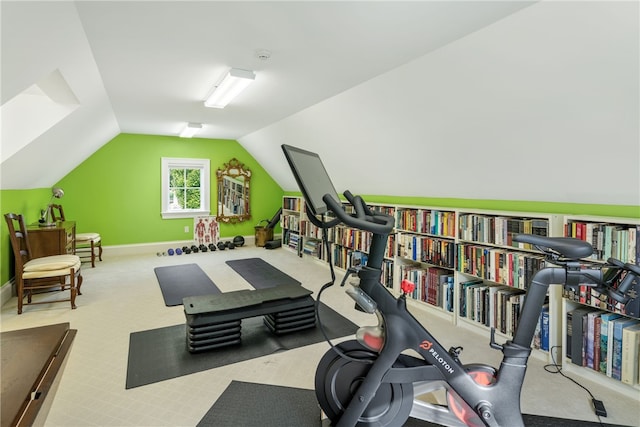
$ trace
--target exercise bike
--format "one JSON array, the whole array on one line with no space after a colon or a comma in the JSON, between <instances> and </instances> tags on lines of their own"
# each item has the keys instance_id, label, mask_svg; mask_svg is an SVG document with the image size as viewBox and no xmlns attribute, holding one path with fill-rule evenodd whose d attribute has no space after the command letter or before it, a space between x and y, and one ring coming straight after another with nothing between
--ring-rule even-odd
<instances>
[{"instance_id":1,"label":"exercise bike","mask_svg":"<svg viewBox=\"0 0 640 427\"><path fill-rule=\"evenodd\" d=\"M427 329L407 310L406 295L411 292L411 285L403 282L401 297L395 297L380 281L382 264L387 241L395 222L394 217L371 211L362 198L347 191L343 194L355 212L347 213L338 197L318 154L283 144L283 150L305 199L309 219L317 226L326 229L341 224L373 233L367 264L360 269L347 271L343 285L348 277L357 276L357 281L346 290L361 310L377 316L378 325L361 327L356 334L356 338L333 346L321 357L315 376L315 391L320 406L333 425L340 427L355 426L402 426L410 416L448 426L523 426L520 404L521 391L536 326L549 286L553 284L575 289L579 284L588 284L619 303L626 304L640 282L640 267L611 259L603 266L583 260L594 252L590 244L577 239L519 234L513 237L513 241L531 244L544 254L547 266L534 275L528 288L517 329L512 339L500 345L495 340L495 330L491 330L490 347L504 353L499 369L482 363L464 364L460 361L459 346L446 350ZM431 404L413 397L443 389L446 394L447 405ZM332 215L333 219L322 221L326 213ZM318 293L318 301L323 290L334 283L330 282Z\"/></svg>"}]
</instances>

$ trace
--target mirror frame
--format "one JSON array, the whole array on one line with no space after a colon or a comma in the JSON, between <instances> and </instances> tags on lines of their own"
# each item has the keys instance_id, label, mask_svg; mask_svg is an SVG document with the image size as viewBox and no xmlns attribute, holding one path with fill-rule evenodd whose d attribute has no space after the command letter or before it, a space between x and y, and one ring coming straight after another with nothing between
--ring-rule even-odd
<instances>
[{"instance_id":1,"label":"mirror frame","mask_svg":"<svg viewBox=\"0 0 640 427\"><path fill-rule=\"evenodd\" d=\"M250 183L252 172L235 158L232 158L229 162L224 164L222 168L217 169L216 175L217 177L217 183L216 218L218 222L233 223L246 221L251 218L250 207ZM221 211L221 204L223 200L223 184L225 177L236 178L242 177L244 180L243 192L244 196L244 213L236 215L224 215Z\"/></svg>"}]
</instances>

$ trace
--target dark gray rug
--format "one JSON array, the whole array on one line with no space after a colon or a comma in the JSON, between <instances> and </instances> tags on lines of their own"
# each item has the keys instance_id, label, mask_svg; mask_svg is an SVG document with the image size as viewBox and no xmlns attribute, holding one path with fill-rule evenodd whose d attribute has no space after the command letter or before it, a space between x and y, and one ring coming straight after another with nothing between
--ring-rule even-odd
<instances>
[{"instance_id":1,"label":"dark gray rug","mask_svg":"<svg viewBox=\"0 0 640 427\"><path fill-rule=\"evenodd\" d=\"M234 381L232 382L196 426L201 427L213 426L218 427L271 427L294 426L298 427L311 426L320 427L320 410L313 390Z\"/></svg>"},{"instance_id":2,"label":"dark gray rug","mask_svg":"<svg viewBox=\"0 0 640 427\"><path fill-rule=\"evenodd\" d=\"M197 427L234 427L238 426L247 427L279 427L283 426L312 427L328 426L328 422L322 423L319 406L313 390L235 381L233 380L220 397L200 421ZM524 422L526 427L594 427L598 426L611 427L624 427L590 422L523 414ZM440 425L424 421L410 418L403 427L436 427Z\"/></svg>"},{"instance_id":3,"label":"dark gray rug","mask_svg":"<svg viewBox=\"0 0 640 427\"><path fill-rule=\"evenodd\" d=\"M252 286L257 289L273 287L285 284L300 284L300 282L260 258L246 258L248 259L230 260L225 262L246 280Z\"/></svg>"},{"instance_id":4,"label":"dark gray rug","mask_svg":"<svg viewBox=\"0 0 640 427\"><path fill-rule=\"evenodd\" d=\"M325 339L318 327L279 336L272 334L263 323L263 316L242 320L241 344L201 353L192 354L187 351L186 325L182 324L163 328L131 333L130 338L126 384L126 389L133 388L238 362L320 342ZM357 328L355 324L325 305L320 303L320 314L328 336L332 339L354 334Z\"/></svg>"},{"instance_id":5,"label":"dark gray rug","mask_svg":"<svg viewBox=\"0 0 640 427\"><path fill-rule=\"evenodd\" d=\"M195 296L217 294L222 293L214 283L197 264L187 264L183 265L157 267L154 269L166 306L173 306L182 305L183 298Z\"/></svg>"}]
</instances>

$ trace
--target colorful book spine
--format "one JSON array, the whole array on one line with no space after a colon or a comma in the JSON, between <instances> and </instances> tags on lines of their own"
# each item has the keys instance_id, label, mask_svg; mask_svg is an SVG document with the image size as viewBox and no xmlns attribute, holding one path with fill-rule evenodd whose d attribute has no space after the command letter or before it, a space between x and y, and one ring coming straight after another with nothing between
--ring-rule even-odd
<instances>
[{"instance_id":1,"label":"colorful book spine","mask_svg":"<svg viewBox=\"0 0 640 427\"><path fill-rule=\"evenodd\" d=\"M607 366L608 344L608 340L609 322L622 316L620 314L612 313L605 313L601 315L600 336L600 364L599 371L605 374L607 373Z\"/></svg>"},{"instance_id":2,"label":"colorful book spine","mask_svg":"<svg viewBox=\"0 0 640 427\"><path fill-rule=\"evenodd\" d=\"M612 364L612 372L611 377L617 380L621 380L622 358L622 340L623 330L628 327L638 323L636 319L620 318L622 319L617 319L612 322L614 326L613 331L613 341Z\"/></svg>"}]
</instances>

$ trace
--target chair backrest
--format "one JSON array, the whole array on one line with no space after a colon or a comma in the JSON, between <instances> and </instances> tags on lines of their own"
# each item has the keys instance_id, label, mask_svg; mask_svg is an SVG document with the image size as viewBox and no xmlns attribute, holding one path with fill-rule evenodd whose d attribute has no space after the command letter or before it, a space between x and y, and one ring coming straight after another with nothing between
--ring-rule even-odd
<instances>
[{"instance_id":1,"label":"chair backrest","mask_svg":"<svg viewBox=\"0 0 640 427\"><path fill-rule=\"evenodd\" d=\"M50 204L49 207L52 222L59 221L65 221L64 211L62 206L58 204Z\"/></svg>"},{"instance_id":2,"label":"chair backrest","mask_svg":"<svg viewBox=\"0 0 640 427\"><path fill-rule=\"evenodd\" d=\"M16 274L18 274L22 271L23 265L31 259L31 250L24 221L23 216L19 214L8 213L4 215L8 226L10 240L14 254L16 266Z\"/></svg>"}]
</instances>

